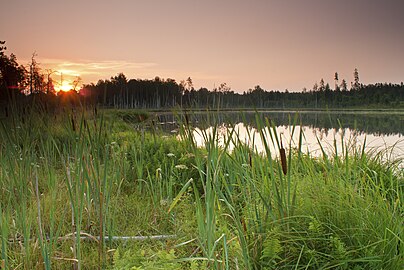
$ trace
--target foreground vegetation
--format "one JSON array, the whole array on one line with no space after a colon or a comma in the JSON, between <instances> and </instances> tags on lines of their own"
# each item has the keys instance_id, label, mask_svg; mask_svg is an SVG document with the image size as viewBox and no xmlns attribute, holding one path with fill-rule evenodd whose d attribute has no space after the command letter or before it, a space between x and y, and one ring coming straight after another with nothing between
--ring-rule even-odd
<instances>
[{"instance_id":1,"label":"foreground vegetation","mask_svg":"<svg viewBox=\"0 0 404 270\"><path fill-rule=\"evenodd\" d=\"M208 121L215 127L212 133L203 133L206 143L203 148L196 148L187 116L179 115L184 122L175 136L160 133L157 127L146 131L145 126L156 126L147 114L132 111L64 109L51 114L33 106L23 109L11 108L8 117L1 117L0 142L0 195L1 269L92 269L96 268L109 269L403 269L404 178L401 161L382 160L383 153L367 153L366 149L355 149L349 140L344 140L343 152L316 158L297 149L287 150L281 161L277 156L283 151L279 135L264 128L272 124L256 115L256 123L266 146L266 153L257 153L238 141L235 132L228 128L222 145L218 141L214 114ZM155 238L124 239L123 236L159 236ZM269 144L276 145L277 153L271 153ZM229 145L236 145L232 151L228 151Z\"/></svg>"}]
</instances>

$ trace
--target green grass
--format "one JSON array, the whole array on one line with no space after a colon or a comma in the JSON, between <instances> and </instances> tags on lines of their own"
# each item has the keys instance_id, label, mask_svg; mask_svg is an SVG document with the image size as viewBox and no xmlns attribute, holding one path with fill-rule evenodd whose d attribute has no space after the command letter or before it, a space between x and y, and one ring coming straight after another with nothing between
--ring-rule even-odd
<instances>
[{"instance_id":1,"label":"green grass","mask_svg":"<svg viewBox=\"0 0 404 270\"><path fill-rule=\"evenodd\" d=\"M278 155L281 147L280 136L266 119L256 116L256 123L265 146L266 153L258 153L238 140L237 132L231 126L224 130L224 144L218 144L218 122L214 114L209 115L207 125L213 126L213 132L201 131L206 143L202 148L197 148L192 135L193 129L185 123L180 128L180 139L153 129L153 122L147 113L137 111L66 109L51 115L33 106L24 114L15 107L10 117L1 119L0 138L0 198L1 266L7 269L73 269L206 269L403 269L404 179L401 160L387 161L381 158L382 153L369 153L364 149L352 149L347 141L343 142L343 153L315 158L297 149L286 147L287 173L283 172ZM163 240L129 241L112 241L112 236L133 236L176 235ZM277 153L272 153L270 145L274 145ZM296 118L291 120L292 125L297 126ZM85 240L79 236L91 236Z\"/></svg>"}]
</instances>

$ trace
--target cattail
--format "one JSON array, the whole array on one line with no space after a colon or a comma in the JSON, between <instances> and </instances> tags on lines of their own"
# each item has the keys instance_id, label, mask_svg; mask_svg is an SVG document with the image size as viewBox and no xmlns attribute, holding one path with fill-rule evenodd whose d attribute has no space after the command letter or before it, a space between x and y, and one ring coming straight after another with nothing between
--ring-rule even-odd
<instances>
[{"instance_id":1,"label":"cattail","mask_svg":"<svg viewBox=\"0 0 404 270\"><path fill-rule=\"evenodd\" d=\"M94 114L96 117L98 113L97 110L97 106L94 106Z\"/></svg>"},{"instance_id":2,"label":"cattail","mask_svg":"<svg viewBox=\"0 0 404 270\"><path fill-rule=\"evenodd\" d=\"M247 233L247 226L244 218L242 217L241 216L240 221L243 227L244 232Z\"/></svg>"},{"instance_id":3,"label":"cattail","mask_svg":"<svg viewBox=\"0 0 404 270\"><path fill-rule=\"evenodd\" d=\"M252 155L250 150L249 152L249 164L252 169Z\"/></svg>"},{"instance_id":4,"label":"cattail","mask_svg":"<svg viewBox=\"0 0 404 270\"><path fill-rule=\"evenodd\" d=\"M284 149L282 144L282 140L281 139L281 143L280 154L282 170L285 176L287 173L287 164L286 153L285 149Z\"/></svg>"},{"instance_id":5,"label":"cattail","mask_svg":"<svg viewBox=\"0 0 404 270\"><path fill-rule=\"evenodd\" d=\"M71 118L71 122L73 131L75 132L76 130L74 117L72 114Z\"/></svg>"},{"instance_id":6,"label":"cattail","mask_svg":"<svg viewBox=\"0 0 404 270\"><path fill-rule=\"evenodd\" d=\"M185 118L186 126L189 126L189 118L187 113L185 113Z\"/></svg>"}]
</instances>

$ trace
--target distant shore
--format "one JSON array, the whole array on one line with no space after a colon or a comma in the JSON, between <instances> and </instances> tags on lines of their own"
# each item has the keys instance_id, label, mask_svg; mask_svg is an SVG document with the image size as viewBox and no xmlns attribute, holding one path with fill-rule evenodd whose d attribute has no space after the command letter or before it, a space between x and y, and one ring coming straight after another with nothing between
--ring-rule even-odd
<instances>
[{"instance_id":1,"label":"distant shore","mask_svg":"<svg viewBox=\"0 0 404 270\"><path fill-rule=\"evenodd\" d=\"M139 110L151 112L166 113L171 113L175 111L179 112L180 111L186 112L187 111L195 113L214 112L240 112L244 113L265 112L287 112L310 113L342 113L346 114L353 113L357 114L376 113L399 114L404 114L404 108L366 108L308 108L218 108L182 108L178 107L169 109L168 108L156 109L133 109L135 110Z\"/></svg>"}]
</instances>

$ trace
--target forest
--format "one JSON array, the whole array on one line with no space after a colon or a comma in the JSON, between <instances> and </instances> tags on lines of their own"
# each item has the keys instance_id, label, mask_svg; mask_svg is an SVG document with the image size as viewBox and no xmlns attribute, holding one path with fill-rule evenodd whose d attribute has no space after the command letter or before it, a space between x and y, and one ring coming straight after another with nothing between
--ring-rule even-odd
<instances>
[{"instance_id":1,"label":"forest","mask_svg":"<svg viewBox=\"0 0 404 270\"><path fill-rule=\"evenodd\" d=\"M382 83L365 85L360 84L349 89L342 88L331 89L328 84L324 85L322 79L319 86L314 85L313 90L298 92L264 90L258 85L241 94L233 91L224 83L211 91L206 88L194 89L192 85L192 79L188 78L185 82L178 83L171 79L164 80L158 77L153 80L127 80L124 74L120 73L110 80L100 81L96 84L85 85L80 92L92 103L110 107L125 108L167 108L177 106L195 108L217 107L224 108L329 108L363 107L368 106L401 107L404 103L404 88L403 84Z\"/></svg>"},{"instance_id":2,"label":"forest","mask_svg":"<svg viewBox=\"0 0 404 270\"><path fill-rule=\"evenodd\" d=\"M6 55L5 41L0 41L0 103L6 103L10 98L17 99L25 99L30 96L55 104L59 101L67 98L73 103L77 102L115 108L139 108L160 109L177 107L196 108L264 108L270 109L295 108L352 108L357 107L378 108L382 107L399 108L404 107L404 88L403 81L399 84L386 83L362 84L359 79L359 71L355 69L350 87L345 79L339 80L338 72L334 73L334 84L333 88L322 79L310 89L304 88L300 91L276 90L266 90L257 85L253 88L240 93L231 89L226 82L213 89L201 88L195 90L191 77L179 82L170 78L165 79L157 76L153 79L129 79L122 73L105 80L100 80L96 83L82 84L79 77L73 82L71 91L55 91L55 86L58 82L52 79L53 70L42 70L40 66L36 61L34 53L29 65L25 66L18 63L15 54Z\"/></svg>"}]
</instances>

